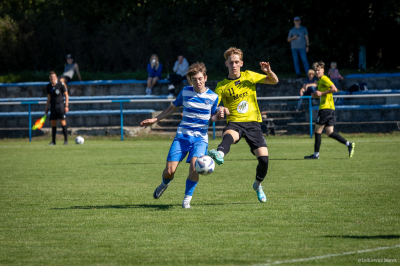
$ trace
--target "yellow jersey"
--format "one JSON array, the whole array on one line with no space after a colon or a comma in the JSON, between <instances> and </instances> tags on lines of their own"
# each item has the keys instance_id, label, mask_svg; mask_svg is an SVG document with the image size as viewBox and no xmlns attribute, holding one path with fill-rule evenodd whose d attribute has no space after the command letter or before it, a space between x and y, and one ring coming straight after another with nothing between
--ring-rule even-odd
<instances>
[{"instance_id":1,"label":"yellow jersey","mask_svg":"<svg viewBox=\"0 0 400 266\"><path fill-rule=\"evenodd\" d=\"M240 77L236 79L232 79L226 78L222 81L218 83L214 93L219 95L218 105L222 99L223 105L229 109L230 114L227 118L227 122L262 122L261 114L257 103L256 84L265 82L266 75L260 74L250 71L240 72Z\"/></svg>"},{"instance_id":2,"label":"yellow jersey","mask_svg":"<svg viewBox=\"0 0 400 266\"><path fill-rule=\"evenodd\" d=\"M326 94L320 97L320 101L319 110L326 109L330 109L335 110L335 109L332 92L328 94ZM333 83L326 75L325 75L321 77L321 78L318 82L318 91L319 91L323 92L329 90Z\"/></svg>"}]
</instances>

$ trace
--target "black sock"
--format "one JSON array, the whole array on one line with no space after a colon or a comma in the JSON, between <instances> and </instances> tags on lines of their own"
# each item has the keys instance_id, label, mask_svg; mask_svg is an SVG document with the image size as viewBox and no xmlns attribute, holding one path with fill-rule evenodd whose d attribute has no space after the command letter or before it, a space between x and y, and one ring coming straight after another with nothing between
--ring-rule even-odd
<instances>
[{"instance_id":1,"label":"black sock","mask_svg":"<svg viewBox=\"0 0 400 266\"><path fill-rule=\"evenodd\" d=\"M321 141L321 134L317 133L315 133L315 141L314 148L314 152L318 152L320 151Z\"/></svg>"},{"instance_id":2,"label":"black sock","mask_svg":"<svg viewBox=\"0 0 400 266\"><path fill-rule=\"evenodd\" d=\"M56 143L56 127L52 127L52 142L55 143Z\"/></svg>"},{"instance_id":3,"label":"black sock","mask_svg":"<svg viewBox=\"0 0 400 266\"><path fill-rule=\"evenodd\" d=\"M225 134L223 138L223 140L219 145L217 149L217 151L222 151L224 154L225 155L230 151L230 147L234 142L234 141L233 137L229 134Z\"/></svg>"},{"instance_id":4,"label":"black sock","mask_svg":"<svg viewBox=\"0 0 400 266\"><path fill-rule=\"evenodd\" d=\"M328 136L336 140L341 143L346 145L346 141L347 142L343 137L338 134L334 132L332 133Z\"/></svg>"},{"instance_id":5,"label":"black sock","mask_svg":"<svg viewBox=\"0 0 400 266\"><path fill-rule=\"evenodd\" d=\"M67 141L68 139L67 126L65 125L66 126L62 126L62 128L64 136L64 141Z\"/></svg>"},{"instance_id":6,"label":"black sock","mask_svg":"<svg viewBox=\"0 0 400 266\"><path fill-rule=\"evenodd\" d=\"M269 162L268 156L261 156L257 158L259 162L259 163L256 170L256 180L260 182L262 182L267 174L268 168L268 160Z\"/></svg>"}]
</instances>

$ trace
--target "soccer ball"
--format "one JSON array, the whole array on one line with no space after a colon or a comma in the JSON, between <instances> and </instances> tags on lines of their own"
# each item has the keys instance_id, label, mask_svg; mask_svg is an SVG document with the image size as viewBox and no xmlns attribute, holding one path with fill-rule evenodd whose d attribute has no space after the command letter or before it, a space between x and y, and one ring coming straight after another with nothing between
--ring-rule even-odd
<instances>
[{"instance_id":1,"label":"soccer ball","mask_svg":"<svg viewBox=\"0 0 400 266\"><path fill-rule=\"evenodd\" d=\"M214 170L215 166L215 164L212 158L206 155L203 155L198 158L195 163L195 171L201 175L207 175L211 174Z\"/></svg>"},{"instance_id":2,"label":"soccer ball","mask_svg":"<svg viewBox=\"0 0 400 266\"><path fill-rule=\"evenodd\" d=\"M84 138L80 136L78 136L78 138L77 136L75 140L76 144L83 144L84 142Z\"/></svg>"}]
</instances>

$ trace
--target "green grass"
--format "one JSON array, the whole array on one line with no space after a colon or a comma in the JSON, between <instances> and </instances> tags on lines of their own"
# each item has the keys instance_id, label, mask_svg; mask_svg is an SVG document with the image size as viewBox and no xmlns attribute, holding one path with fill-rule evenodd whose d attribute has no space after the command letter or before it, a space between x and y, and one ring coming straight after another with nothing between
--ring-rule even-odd
<instances>
[{"instance_id":1,"label":"green grass","mask_svg":"<svg viewBox=\"0 0 400 266\"><path fill-rule=\"evenodd\" d=\"M49 138L34 139L31 143L25 140L0 140L0 265L263 265L276 262L400 245L400 169L400 134L382 135L343 135L356 143L355 156L349 160L346 147L323 136L320 160L305 161L302 156L312 154L313 140L306 137L267 137L270 159L268 175L263 184L268 200L264 205L260 203L252 189L257 161L251 154L245 140L233 146L224 165L218 166L212 175L201 178L191 204L193 209L187 210L181 208L188 168L186 163L181 164L170 186L160 199L154 200L151 195L160 182L171 140L154 138L136 139L128 138L122 142L117 138L87 138L84 145L48 146ZM400 248L395 248L288 263L282 265L355 265L360 258L380 259L388 258L400 260ZM221 139L210 140L210 148L215 148Z\"/></svg>"}]
</instances>

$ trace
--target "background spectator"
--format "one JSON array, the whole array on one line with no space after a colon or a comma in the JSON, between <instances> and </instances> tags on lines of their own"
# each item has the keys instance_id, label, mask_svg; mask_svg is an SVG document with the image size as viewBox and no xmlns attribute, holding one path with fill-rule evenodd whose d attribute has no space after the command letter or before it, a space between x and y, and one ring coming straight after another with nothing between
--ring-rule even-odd
<instances>
[{"instance_id":1,"label":"background spectator","mask_svg":"<svg viewBox=\"0 0 400 266\"><path fill-rule=\"evenodd\" d=\"M337 68L337 63L335 62L331 62L331 67L328 72L328 75L333 83L335 84L336 88L340 89L339 88L339 79L343 80L343 78L340 74Z\"/></svg>"},{"instance_id":2,"label":"background spectator","mask_svg":"<svg viewBox=\"0 0 400 266\"><path fill-rule=\"evenodd\" d=\"M295 27L290 30L288 36L287 41L291 43L292 54L294 62L295 71L297 75L297 77L301 77L299 62L299 54L303 64L306 73L308 73L309 67L306 54L309 50L309 43L308 32L306 28L300 25L301 22L300 17L295 17L294 20Z\"/></svg>"},{"instance_id":3,"label":"background spectator","mask_svg":"<svg viewBox=\"0 0 400 266\"><path fill-rule=\"evenodd\" d=\"M174 96L174 92L175 86L176 85L180 83L186 79L186 74L188 70L189 65L187 60L182 56L184 55L179 55L177 60L174 65L173 70L175 73L170 75L169 78L170 84L168 87L169 92L170 92L169 96Z\"/></svg>"},{"instance_id":4,"label":"background spectator","mask_svg":"<svg viewBox=\"0 0 400 266\"><path fill-rule=\"evenodd\" d=\"M71 81L76 70L76 72L80 81L82 81L81 76L79 71L79 67L77 63L73 63L73 59L71 54L67 54L66 57L67 62L65 65L64 71L62 75L59 78L60 82L62 82L67 90L67 83Z\"/></svg>"},{"instance_id":5,"label":"background spectator","mask_svg":"<svg viewBox=\"0 0 400 266\"><path fill-rule=\"evenodd\" d=\"M147 66L148 77L147 82L146 95L151 95L152 93L152 89L160 78L161 78L162 66L161 62L160 64L159 61L158 57L156 54L152 54L150 58L150 62Z\"/></svg>"},{"instance_id":6,"label":"background spectator","mask_svg":"<svg viewBox=\"0 0 400 266\"><path fill-rule=\"evenodd\" d=\"M304 81L303 86L300 90L300 96L311 96L313 92L314 93L316 92L318 84L318 79L315 75L315 71L311 69L308 72L308 76ZM296 111L302 110L301 109L301 107L303 99L301 97L298 101L297 107Z\"/></svg>"}]
</instances>

